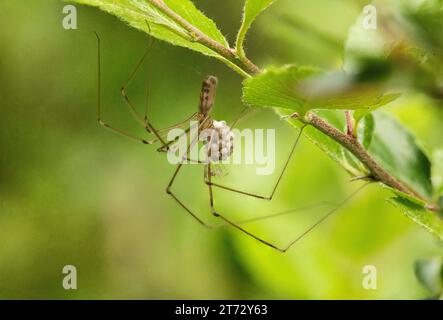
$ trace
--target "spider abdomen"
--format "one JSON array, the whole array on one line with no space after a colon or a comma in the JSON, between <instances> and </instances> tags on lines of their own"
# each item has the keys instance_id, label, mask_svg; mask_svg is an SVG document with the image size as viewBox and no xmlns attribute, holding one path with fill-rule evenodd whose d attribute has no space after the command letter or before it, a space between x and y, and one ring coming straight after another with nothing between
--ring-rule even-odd
<instances>
[{"instance_id":1,"label":"spider abdomen","mask_svg":"<svg viewBox=\"0 0 443 320\"><path fill-rule=\"evenodd\" d=\"M209 161L214 162L222 161L227 159L232 154L234 146L234 134L231 130L231 128L227 125L225 121L219 121L213 120L212 123L211 133L208 137L208 145L207 143Z\"/></svg>"}]
</instances>

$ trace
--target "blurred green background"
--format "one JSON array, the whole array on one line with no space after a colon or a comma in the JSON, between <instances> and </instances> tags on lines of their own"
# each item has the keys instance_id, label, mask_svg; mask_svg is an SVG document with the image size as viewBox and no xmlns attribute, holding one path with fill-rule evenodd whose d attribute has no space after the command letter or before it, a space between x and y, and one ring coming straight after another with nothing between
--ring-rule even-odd
<instances>
[{"instance_id":1,"label":"blurred green background","mask_svg":"<svg viewBox=\"0 0 443 320\"><path fill-rule=\"evenodd\" d=\"M56 0L27 1L1 0L0 8L0 298L117 299L216 299L333 299L416 299L428 296L414 276L413 265L416 260L441 254L442 248L434 239L385 201L389 193L371 185L350 203L285 254L280 254L230 229L206 231L184 212L164 191L175 169L153 147L142 145L112 134L97 125L95 106L97 92L96 75L96 42L92 30L102 37L103 99L106 120L127 131L144 134L124 105L118 90L146 48L146 35L128 27L117 19L93 8L78 6L78 30L63 30L62 25L64 3ZM293 63L312 64L327 68L337 67L342 63L343 42L365 2L345 0L281 0L259 18L248 38L248 54L258 65ZM180 120L196 111L201 81L205 74L214 74L220 79L214 118L230 121L241 111L241 78L218 62L183 49L157 42L152 46L150 112L153 122L158 128ZM329 199L338 201L357 188L339 166L306 140L302 141L273 202L265 203L220 191L216 191L216 206L231 216L247 218ZM412 130L430 156L437 153L443 134L442 108L420 95L408 95L385 109ZM207 189L203 184L201 166L188 166L177 182L176 192L205 219L212 222L207 205ZM196 5L215 21L232 43L240 22L242 1L195 0ZM254 227L262 236L284 244L295 238L317 215L307 212L291 215L280 221L264 221ZM270 111L261 111L242 125L277 128L277 169L281 167L296 132L281 121ZM277 176L255 177L252 168L233 168L223 183L264 194L269 193ZM64 290L62 268L70 263L78 269L78 290ZM376 265L378 272L378 289L366 291L362 286L364 265ZM140 74L128 92L137 105L143 105L145 74Z\"/></svg>"}]
</instances>

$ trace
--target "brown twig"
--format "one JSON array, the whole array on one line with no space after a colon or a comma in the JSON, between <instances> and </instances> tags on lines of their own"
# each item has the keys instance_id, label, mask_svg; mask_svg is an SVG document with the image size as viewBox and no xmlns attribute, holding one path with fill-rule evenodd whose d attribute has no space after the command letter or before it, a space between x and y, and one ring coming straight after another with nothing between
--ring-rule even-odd
<instances>
[{"instance_id":1,"label":"brown twig","mask_svg":"<svg viewBox=\"0 0 443 320\"><path fill-rule=\"evenodd\" d=\"M414 190L393 176L377 163L362 145L352 136L345 134L322 119L311 112L307 117L307 120L303 120L333 139L347 149L365 165L370 172L374 180L379 181L391 187L416 198L426 201L423 197Z\"/></svg>"},{"instance_id":2,"label":"brown twig","mask_svg":"<svg viewBox=\"0 0 443 320\"><path fill-rule=\"evenodd\" d=\"M184 19L165 4L163 0L149 0L149 2L163 12L174 21L190 33L195 41L211 49L219 54L223 57L236 65L248 73L252 75L259 73L260 69L246 57L239 58L234 50L212 39L205 34L197 28Z\"/></svg>"},{"instance_id":3,"label":"brown twig","mask_svg":"<svg viewBox=\"0 0 443 320\"><path fill-rule=\"evenodd\" d=\"M354 138L354 122L351 113L351 111L347 110L346 109L345 113L347 128L347 135L349 136L353 136Z\"/></svg>"}]
</instances>

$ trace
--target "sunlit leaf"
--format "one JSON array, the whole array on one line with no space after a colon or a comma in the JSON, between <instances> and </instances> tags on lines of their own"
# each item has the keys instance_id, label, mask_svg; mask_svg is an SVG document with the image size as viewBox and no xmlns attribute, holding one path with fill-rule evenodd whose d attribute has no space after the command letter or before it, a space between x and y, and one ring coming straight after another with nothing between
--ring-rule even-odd
<instances>
[{"instance_id":1,"label":"sunlit leaf","mask_svg":"<svg viewBox=\"0 0 443 320\"><path fill-rule=\"evenodd\" d=\"M398 98L401 95L399 94L391 93L393 94L387 94L383 97L379 103L375 105L370 107L357 110L356 109L353 113L356 129L358 129L359 124L361 120L365 118L368 115L379 108L393 101Z\"/></svg>"},{"instance_id":2,"label":"sunlit leaf","mask_svg":"<svg viewBox=\"0 0 443 320\"><path fill-rule=\"evenodd\" d=\"M443 290L443 260L440 256L435 258L426 260L422 259L415 262L415 273L417 278L423 286L424 286L434 295L440 295Z\"/></svg>"},{"instance_id":3,"label":"sunlit leaf","mask_svg":"<svg viewBox=\"0 0 443 320\"><path fill-rule=\"evenodd\" d=\"M375 122L374 118L372 114L369 114L363 118L363 120L358 128L358 135L359 141L367 150L370 147L375 129Z\"/></svg>"},{"instance_id":4,"label":"sunlit leaf","mask_svg":"<svg viewBox=\"0 0 443 320\"><path fill-rule=\"evenodd\" d=\"M432 166L433 172L433 183L436 194L440 196L443 196L443 149L439 149L434 152L433 161L433 168Z\"/></svg>"},{"instance_id":5,"label":"sunlit leaf","mask_svg":"<svg viewBox=\"0 0 443 320\"><path fill-rule=\"evenodd\" d=\"M413 36L423 45L427 48L441 53L443 49L443 2L438 0L428 0L424 1L415 8L408 7L404 9L404 14L415 29Z\"/></svg>"},{"instance_id":6,"label":"sunlit leaf","mask_svg":"<svg viewBox=\"0 0 443 320\"><path fill-rule=\"evenodd\" d=\"M243 92L243 101L248 104L259 107L276 107L294 110L302 115L306 114L309 110L318 109L327 109L332 110L336 109L353 110L378 106L389 102L392 100L380 90L373 90L372 86L367 89L363 86L356 90L330 94L327 92L315 91L311 90L313 87L318 88L318 86L311 86L311 81L316 81L321 73L318 69L310 67L298 66L287 66L280 68L271 68L253 78L245 80Z\"/></svg>"},{"instance_id":7,"label":"sunlit leaf","mask_svg":"<svg viewBox=\"0 0 443 320\"><path fill-rule=\"evenodd\" d=\"M391 187L383 185L383 187L391 191L395 196L387 200L392 204L406 215L406 216L432 234L436 236L439 240L443 241L443 217L441 212L435 211L430 211L428 208L428 204L422 200L416 198Z\"/></svg>"},{"instance_id":8,"label":"sunlit leaf","mask_svg":"<svg viewBox=\"0 0 443 320\"><path fill-rule=\"evenodd\" d=\"M431 167L431 163L427 156L417 143L415 137L395 119L382 112L374 112L375 122L375 130L369 152L374 158L384 168L394 176L408 185L413 189L423 196L428 198L432 197Z\"/></svg>"},{"instance_id":9,"label":"sunlit leaf","mask_svg":"<svg viewBox=\"0 0 443 320\"><path fill-rule=\"evenodd\" d=\"M372 80L375 85L380 85L398 90L400 88L418 90L434 98L442 99L443 93L439 79L443 68L441 56L443 51L443 3L439 0L393 0L387 5L377 5L377 13L378 21L377 28L373 29L366 28L363 22L364 14L360 16L350 30L345 47L343 70L357 76L355 81L364 80Z\"/></svg>"},{"instance_id":10,"label":"sunlit leaf","mask_svg":"<svg viewBox=\"0 0 443 320\"><path fill-rule=\"evenodd\" d=\"M403 195L399 195L388 200L392 204L404 213L408 217L428 231L443 241L443 220L439 213L427 210L424 203L417 202L417 200L410 197L406 197L403 193Z\"/></svg>"},{"instance_id":11,"label":"sunlit leaf","mask_svg":"<svg viewBox=\"0 0 443 320\"><path fill-rule=\"evenodd\" d=\"M242 56L244 55L244 49L243 47L246 34L253 22L259 14L274 2L277 0L246 0L245 3L243 15L242 23L237 36L236 44L236 48L239 55Z\"/></svg>"},{"instance_id":12,"label":"sunlit leaf","mask_svg":"<svg viewBox=\"0 0 443 320\"><path fill-rule=\"evenodd\" d=\"M104 11L116 16L130 25L135 28L151 35L156 38L170 43L174 45L185 47L203 54L221 59L223 58L214 51L201 44L195 42L192 34L173 20L164 12L153 5L150 0L145 1L139 0L72 0L75 2L92 6L97 7ZM212 20L207 17L195 7L192 1L188 0L164 0L165 4L181 17L212 39L226 46L227 42Z\"/></svg>"}]
</instances>

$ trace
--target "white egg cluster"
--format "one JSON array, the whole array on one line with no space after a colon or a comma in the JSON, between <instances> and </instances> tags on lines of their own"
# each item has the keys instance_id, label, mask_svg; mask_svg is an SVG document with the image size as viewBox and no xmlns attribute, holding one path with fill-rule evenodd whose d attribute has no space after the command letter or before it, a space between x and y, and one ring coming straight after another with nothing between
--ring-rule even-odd
<instances>
[{"instance_id":1,"label":"white egg cluster","mask_svg":"<svg viewBox=\"0 0 443 320\"><path fill-rule=\"evenodd\" d=\"M219 121L213 120L213 131L211 135L210 143L208 146L208 154L210 161L215 162L225 160L232 154L233 150L234 135L230 128L225 121Z\"/></svg>"}]
</instances>

